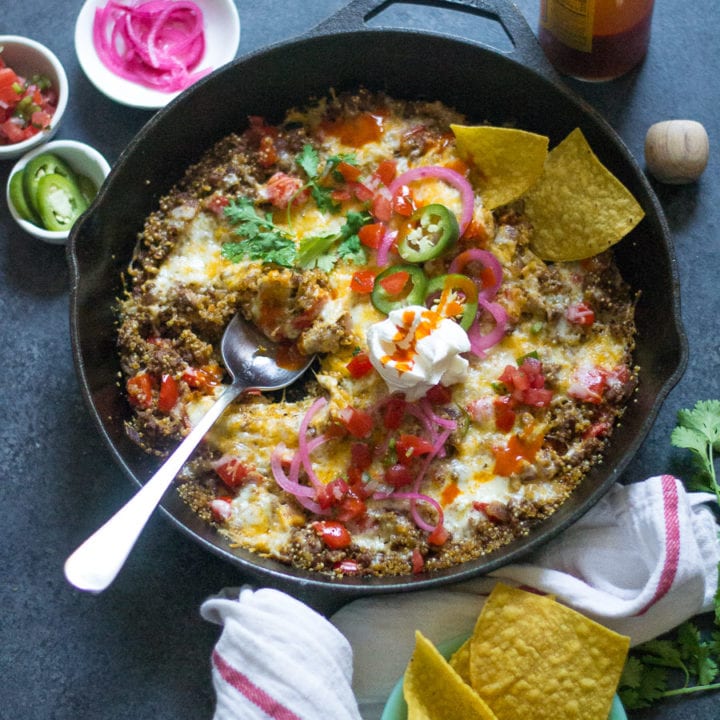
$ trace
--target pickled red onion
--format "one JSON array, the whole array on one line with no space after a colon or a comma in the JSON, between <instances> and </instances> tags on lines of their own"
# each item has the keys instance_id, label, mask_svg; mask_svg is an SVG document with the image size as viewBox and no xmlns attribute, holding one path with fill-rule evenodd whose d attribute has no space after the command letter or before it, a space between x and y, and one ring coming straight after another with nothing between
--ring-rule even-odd
<instances>
[{"instance_id":1,"label":"pickled red onion","mask_svg":"<svg viewBox=\"0 0 720 720\"><path fill-rule=\"evenodd\" d=\"M459 235L462 236L470 223L472 219L474 207L474 193L472 187L465 177L456 171L442 166L421 166L409 170L396 177L388 188L393 198L402 186L417 180L431 178L437 178L452 186L460 192L462 210L458 221L459 227Z\"/></svg>"},{"instance_id":2,"label":"pickled red onion","mask_svg":"<svg viewBox=\"0 0 720 720\"><path fill-rule=\"evenodd\" d=\"M397 231L386 230L383 236L379 247L377 251L377 258L376 260L378 267L384 267L388 262L389 253L393 245L398 234Z\"/></svg>"},{"instance_id":3,"label":"pickled red onion","mask_svg":"<svg viewBox=\"0 0 720 720\"><path fill-rule=\"evenodd\" d=\"M486 356L486 351L495 345L504 337L507 327L507 314L503 307L497 303L491 302L482 297L478 297L478 302L486 312L492 316L495 322L495 327L488 333L483 336L480 332L478 318L475 319L468 331L471 347L471 352L482 358Z\"/></svg>"},{"instance_id":4,"label":"pickled red onion","mask_svg":"<svg viewBox=\"0 0 720 720\"><path fill-rule=\"evenodd\" d=\"M503 276L503 272L501 264L494 254L488 251L477 248L472 248L462 252L454 258L449 267L449 273L460 273L464 274L464 268L469 262L476 261L480 262L484 267L489 268L493 272L494 281L492 285L488 287L484 287L477 281L479 295L489 301L494 298L502 282Z\"/></svg>"},{"instance_id":5,"label":"pickled red onion","mask_svg":"<svg viewBox=\"0 0 720 720\"><path fill-rule=\"evenodd\" d=\"M105 66L118 76L161 92L176 92L184 89L209 72L210 68L192 73L200 62L205 52L205 40L202 11L195 3L188 0L151 0L138 5L134 4L126 5L114 0L110 0L104 8L97 8L93 23L93 42L99 57Z\"/></svg>"}]
</instances>

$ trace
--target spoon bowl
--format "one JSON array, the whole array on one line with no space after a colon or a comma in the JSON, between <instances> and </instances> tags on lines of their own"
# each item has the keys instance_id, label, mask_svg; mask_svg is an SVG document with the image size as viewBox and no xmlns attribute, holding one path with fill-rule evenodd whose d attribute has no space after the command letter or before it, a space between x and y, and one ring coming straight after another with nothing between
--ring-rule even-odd
<instances>
[{"instance_id":1,"label":"spoon bowl","mask_svg":"<svg viewBox=\"0 0 720 720\"><path fill-rule=\"evenodd\" d=\"M243 392L249 390L273 391L287 387L304 374L313 361L314 356L307 357L303 364L281 365L278 361L280 345L272 342L254 326L247 323L238 312L226 328L221 345L221 355L233 382L217 397L214 403L158 470L126 504L67 558L64 568L66 578L75 588L97 593L107 588L116 577L150 516L177 474L207 432L228 406Z\"/></svg>"}]
</instances>

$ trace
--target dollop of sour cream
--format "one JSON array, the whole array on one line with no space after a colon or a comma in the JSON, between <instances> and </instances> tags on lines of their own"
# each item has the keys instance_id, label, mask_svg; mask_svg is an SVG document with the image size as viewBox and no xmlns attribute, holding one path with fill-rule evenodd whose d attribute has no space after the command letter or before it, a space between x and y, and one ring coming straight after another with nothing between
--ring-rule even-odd
<instances>
[{"instance_id":1,"label":"dollop of sour cream","mask_svg":"<svg viewBox=\"0 0 720 720\"><path fill-rule=\"evenodd\" d=\"M449 386L467 379L468 362L461 354L470 350L470 343L467 333L459 324L423 306L409 306L391 311L386 320L371 325L366 332L370 361L387 384L391 392L404 392L407 400L412 401L420 398L432 387L438 384Z\"/></svg>"}]
</instances>

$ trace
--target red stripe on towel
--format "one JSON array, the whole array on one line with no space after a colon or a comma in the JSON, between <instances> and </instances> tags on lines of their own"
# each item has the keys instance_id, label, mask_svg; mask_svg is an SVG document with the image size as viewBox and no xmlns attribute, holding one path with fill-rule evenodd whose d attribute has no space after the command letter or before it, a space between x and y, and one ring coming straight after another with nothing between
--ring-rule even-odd
<instances>
[{"instance_id":1,"label":"red stripe on towel","mask_svg":"<svg viewBox=\"0 0 720 720\"><path fill-rule=\"evenodd\" d=\"M680 555L680 529L678 511L679 498L677 490L676 479L670 475L663 475L661 479L662 484L665 528L665 558L659 581L653 597L647 605L638 614L642 615L653 605L661 599L671 588L677 573Z\"/></svg>"},{"instance_id":2,"label":"red stripe on towel","mask_svg":"<svg viewBox=\"0 0 720 720\"><path fill-rule=\"evenodd\" d=\"M276 720L301 720L296 714L289 710L262 689L256 685L245 675L229 664L215 649L212 654L212 660L222 679L230 685L247 699L254 704L270 717Z\"/></svg>"}]
</instances>

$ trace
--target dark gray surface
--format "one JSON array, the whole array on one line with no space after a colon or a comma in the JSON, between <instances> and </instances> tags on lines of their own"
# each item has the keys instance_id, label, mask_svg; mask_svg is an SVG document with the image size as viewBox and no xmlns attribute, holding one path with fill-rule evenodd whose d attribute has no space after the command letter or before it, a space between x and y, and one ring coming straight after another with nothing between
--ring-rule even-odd
<instances>
[{"instance_id":1,"label":"dark gray surface","mask_svg":"<svg viewBox=\"0 0 720 720\"><path fill-rule=\"evenodd\" d=\"M73 369L68 334L68 276L63 249L27 237L15 226L4 204L0 212L0 284L2 399L6 420L0 432L0 503L3 509L3 549L0 574L0 717L16 720L94 718L112 720L211 717L213 703L208 660L218 629L200 619L197 608L205 597L243 580L227 564L203 552L159 517L152 520L116 583L100 597L88 596L71 589L64 581L61 564L74 547L131 495L131 485L110 461L81 400ZM683 314L691 348L687 373L665 403L652 432L624 476L629 483L663 471L687 474L686 454L670 448L669 437L677 410L701 399L719 397L720 346L716 330L720 303L716 275L720 262L717 201L720 196L720 174L717 157L720 49L716 34L720 13L714 0L698 0L690 7L674 0L658 0L649 55L642 67L620 80L596 85L567 81L610 121L635 155L641 160L645 133L651 123L681 116L703 122L711 138L711 164L698 184L680 187L655 185L674 236L683 294ZM57 137L89 142L113 162L152 113L118 106L97 91L80 71L71 41L79 2L5 2L0 17L0 34L25 34L49 46L65 64L72 90L69 109ZM242 24L240 54L304 33L345 3L340 0L314 0L309 2L237 0ZM397 5L381 21L457 30L503 46L502 35L494 25L455 19ZM720 696L714 695L668 703L656 709L631 715L631 720L717 720ZM517 5L535 27L537 0L518 0ZM0 162L2 193L12 162Z\"/></svg>"}]
</instances>

